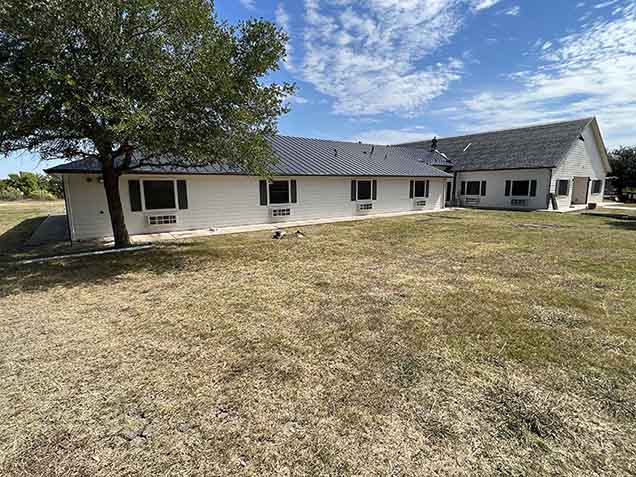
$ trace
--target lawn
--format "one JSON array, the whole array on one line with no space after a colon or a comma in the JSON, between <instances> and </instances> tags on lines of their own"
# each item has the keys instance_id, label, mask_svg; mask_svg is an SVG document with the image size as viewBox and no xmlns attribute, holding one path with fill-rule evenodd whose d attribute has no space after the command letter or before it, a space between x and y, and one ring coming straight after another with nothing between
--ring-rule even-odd
<instances>
[{"instance_id":1,"label":"lawn","mask_svg":"<svg viewBox=\"0 0 636 477\"><path fill-rule=\"evenodd\" d=\"M576 475L634 475L636 465L636 223L595 216L471 211L442 213L309 227L305 237L273 241L266 232L209 238L163 245L155 250L6 269L0 278L0 379L0 474L5 475Z\"/></svg>"},{"instance_id":2,"label":"lawn","mask_svg":"<svg viewBox=\"0 0 636 477\"><path fill-rule=\"evenodd\" d=\"M20 249L25 242L48 215L64 213L64 201L38 201L24 200L26 201L6 202L0 201L0 262L5 258Z\"/></svg>"}]
</instances>

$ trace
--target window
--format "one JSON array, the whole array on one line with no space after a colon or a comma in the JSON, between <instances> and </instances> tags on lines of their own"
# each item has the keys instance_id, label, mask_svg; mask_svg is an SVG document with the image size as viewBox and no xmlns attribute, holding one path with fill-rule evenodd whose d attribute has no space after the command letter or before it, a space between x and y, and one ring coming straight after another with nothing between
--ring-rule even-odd
<instances>
[{"instance_id":1,"label":"window","mask_svg":"<svg viewBox=\"0 0 636 477\"><path fill-rule=\"evenodd\" d=\"M477 181L468 181L466 184L466 194L464 195L475 196L479 196L480 192L481 182Z\"/></svg>"},{"instance_id":2,"label":"window","mask_svg":"<svg viewBox=\"0 0 636 477\"><path fill-rule=\"evenodd\" d=\"M152 210L165 210L176 209L178 203L178 209L188 209L188 204L187 181L183 180L128 180L130 206L132 212L138 212Z\"/></svg>"},{"instance_id":3,"label":"window","mask_svg":"<svg viewBox=\"0 0 636 477\"><path fill-rule=\"evenodd\" d=\"M290 202L289 197L289 181L272 181L269 185L269 204L286 204Z\"/></svg>"},{"instance_id":4,"label":"window","mask_svg":"<svg viewBox=\"0 0 636 477\"><path fill-rule=\"evenodd\" d=\"M414 197L425 197L426 184L425 181L415 181L415 190Z\"/></svg>"},{"instance_id":5,"label":"window","mask_svg":"<svg viewBox=\"0 0 636 477\"><path fill-rule=\"evenodd\" d=\"M592 194L600 194L602 190L602 185L603 181L601 180L593 180L592 183Z\"/></svg>"},{"instance_id":6,"label":"window","mask_svg":"<svg viewBox=\"0 0 636 477\"><path fill-rule=\"evenodd\" d=\"M530 181L524 180L526 181L512 181L512 196L528 196L530 189Z\"/></svg>"},{"instance_id":7,"label":"window","mask_svg":"<svg viewBox=\"0 0 636 477\"><path fill-rule=\"evenodd\" d=\"M558 180L557 183L557 194L560 196L567 196L569 193L569 180Z\"/></svg>"},{"instance_id":8,"label":"window","mask_svg":"<svg viewBox=\"0 0 636 477\"><path fill-rule=\"evenodd\" d=\"M176 209L175 194L175 185L173 180L143 180L143 188L145 204L145 210Z\"/></svg>"},{"instance_id":9,"label":"window","mask_svg":"<svg viewBox=\"0 0 636 477\"><path fill-rule=\"evenodd\" d=\"M372 194L372 186L371 181L357 181L357 200L371 200Z\"/></svg>"},{"instance_id":10,"label":"window","mask_svg":"<svg viewBox=\"0 0 636 477\"><path fill-rule=\"evenodd\" d=\"M373 200L377 200L377 180L351 180L351 201Z\"/></svg>"}]
</instances>

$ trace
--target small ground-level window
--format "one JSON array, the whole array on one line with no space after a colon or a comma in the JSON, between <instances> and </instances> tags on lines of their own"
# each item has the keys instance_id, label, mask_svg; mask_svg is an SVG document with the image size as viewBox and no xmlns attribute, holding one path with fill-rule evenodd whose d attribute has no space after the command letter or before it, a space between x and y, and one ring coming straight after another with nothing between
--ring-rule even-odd
<instances>
[{"instance_id":1,"label":"small ground-level window","mask_svg":"<svg viewBox=\"0 0 636 477\"><path fill-rule=\"evenodd\" d=\"M285 204L290 203L289 194L290 189L289 186L289 181L272 181L269 185L269 204Z\"/></svg>"},{"instance_id":2,"label":"small ground-level window","mask_svg":"<svg viewBox=\"0 0 636 477\"><path fill-rule=\"evenodd\" d=\"M480 194L481 181L468 181L466 184L466 194L464 195L475 196L479 196Z\"/></svg>"},{"instance_id":3,"label":"small ground-level window","mask_svg":"<svg viewBox=\"0 0 636 477\"><path fill-rule=\"evenodd\" d=\"M176 209L175 192L174 180L143 180L143 186L145 205L145 210L153 210Z\"/></svg>"},{"instance_id":4,"label":"small ground-level window","mask_svg":"<svg viewBox=\"0 0 636 477\"><path fill-rule=\"evenodd\" d=\"M592 194L600 194L602 190L602 185L603 181L601 180L593 180L592 183Z\"/></svg>"},{"instance_id":5,"label":"small ground-level window","mask_svg":"<svg viewBox=\"0 0 636 477\"><path fill-rule=\"evenodd\" d=\"M557 183L557 194L560 196L567 196L569 193L569 180L558 180Z\"/></svg>"}]
</instances>

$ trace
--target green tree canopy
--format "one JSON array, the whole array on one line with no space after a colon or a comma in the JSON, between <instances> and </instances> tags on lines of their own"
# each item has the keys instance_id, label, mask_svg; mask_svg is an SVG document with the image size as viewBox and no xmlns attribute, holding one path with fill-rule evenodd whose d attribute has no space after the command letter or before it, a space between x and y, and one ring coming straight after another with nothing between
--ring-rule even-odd
<instances>
[{"instance_id":1,"label":"green tree canopy","mask_svg":"<svg viewBox=\"0 0 636 477\"><path fill-rule=\"evenodd\" d=\"M231 25L217 19L212 0L4 0L0 6L0 154L25 149L39 153L43 159L67 159L90 158L101 163L116 246L129 244L118 188L120 175L131 168L169 159L172 164L193 166L228 162L256 173L265 173L274 159L267 139L277 132L277 118L287 111L283 100L294 91L292 84L265 82L267 74L275 70L285 53L286 34L267 21L251 20Z\"/></svg>"},{"instance_id":2,"label":"green tree canopy","mask_svg":"<svg viewBox=\"0 0 636 477\"><path fill-rule=\"evenodd\" d=\"M610 155L610 164L612 168L612 175L616 177L615 184L620 193L627 187L636 188L636 147L620 147L620 148L613 150Z\"/></svg>"}]
</instances>

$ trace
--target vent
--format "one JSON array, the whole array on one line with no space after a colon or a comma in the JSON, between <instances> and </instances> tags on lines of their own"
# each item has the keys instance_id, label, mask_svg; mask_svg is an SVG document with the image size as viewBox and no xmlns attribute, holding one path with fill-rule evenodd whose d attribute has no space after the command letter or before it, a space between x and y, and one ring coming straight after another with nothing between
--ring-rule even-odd
<instances>
[{"instance_id":1,"label":"vent","mask_svg":"<svg viewBox=\"0 0 636 477\"><path fill-rule=\"evenodd\" d=\"M283 217L287 217L291 216L291 209L289 208L271 208L270 211L271 217L278 218Z\"/></svg>"},{"instance_id":2,"label":"vent","mask_svg":"<svg viewBox=\"0 0 636 477\"><path fill-rule=\"evenodd\" d=\"M416 200L415 203L415 207L418 208L422 208L426 207L427 203L427 201L425 200Z\"/></svg>"},{"instance_id":3,"label":"vent","mask_svg":"<svg viewBox=\"0 0 636 477\"><path fill-rule=\"evenodd\" d=\"M524 207L528 206L528 200L526 199L512 199L511 202L511 206L516 207Z\"/></svg>"},{"instance_id":4,"label":"vent","mask_svg":"<svg viewBox=\"0 0 636 477\"><path fill-rule=\"evenodd\" d=\"M150 215L146 217L147 223L150 226L159 226L164 225L177 224L177 215Z\"/></svg>"},{"instance_id":5,"label":"vent","mask_svg":"<svg viewBox=\"0 0 636 477\"><path fill-rule=\"evenodd\" d=\"M358 204L357 208L359 212L367 212L373 210L373 203L369 203L371 202L367 203L362 203Z\"/></svg>"},{"instance_id":6,"label":"vent","mask_svg":"<svg viewBox=\"0 0 636 477\"><path fill-rule=\"evenodd\" d=\"M480 202L480 198L476 197L468 197L464 199L464 203L467 205L478 205Z\"/></svg>"}]
</instances>

